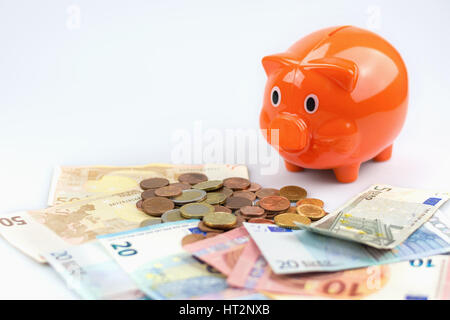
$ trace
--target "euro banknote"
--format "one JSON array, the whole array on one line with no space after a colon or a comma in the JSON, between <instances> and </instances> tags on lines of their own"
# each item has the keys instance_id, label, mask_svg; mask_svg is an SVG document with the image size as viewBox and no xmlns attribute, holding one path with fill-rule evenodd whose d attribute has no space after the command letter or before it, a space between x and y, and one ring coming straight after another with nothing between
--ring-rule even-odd
<instances>
[{"instance_id":1,"label":"euro banknote","mask_svg":"<svg viewBox=\"0 0 450 320\"><path fill-rule=\"evenodd\" d=\"M210 180L218 179L222 180L228 177L239 177L248 178L248 171L246 165L207 164L199 165L148 164L139 166L60 166L55 168L50 189L48 203L49 206L79 200L84 198L102 195L136 188L143 179L154 177L163 177L172 182L176 182L179 175L183 173L192 172L200 172L206 174Z\"/></svg>"},{"instance_id":2,"label":"euro banknote","mask_svg":"<svg viewBox=\"0 0 450 320\"><path fill-rule=\"evenodd\" d=\"M261 224L244 223L245 227L255 242L272 269L277 274L335 271L359 268L375 265L391 263L422 258L450 252L450 220L438 210L432 218L401 244L393 249L387 250L377 249L354 242L333 238L315 233L302 230L291 230L271 225Z\"/></svg>"},{"instance_id":3,"label":"euro banknote","mask_svg":"<svg viewBox=\"0 0 450 320\"><path fill-rule=\"evenodd\" d=\"M357 269L347 270L330 273L316 273L285 275L278 275L272 272L270 267L252 239L246 245L241 255L227 281L232 286L249 289L253 289L263 292L268 296L274 299L417 299L443 299L449 294L450 256L436 256L392 264L380 265Z\"/></svg>"},{"instance_id":4,"label":"euro banknote","mask_svg":"<svg viewBox=\"0 0 450 320\"><path fill-rule=\"evenodd\" d=\"M227 276L231 273L243 250L249 239L248 233L244 227L241 227L218 235L214 237L192 243L185 246L182 248L197 258L211 266L223 274Z\"/></svg>"},{"instance_id":5,"label":"euro banknote","mask_svg":"<svg viewBox=\"0 0 450 320\"><path fill-rule=\"evenodd\" d=\"M175 222L148 226L146 227L114 234L98 236L100 242L108 252L146 295L153 299L205 299L209 298L220 299L230 298L234 299L243 298L254 295L255 291L229 288L226 282L226 278L215 269L197 259L182 249L181 241L183 237L191 233L198 233L198 220L187 220Z\"/></svg>"},{"instance_id":6,"label":"euro banknote","mask_svg":"<svg viewBox=\"0 0 450 320\"><path fill-rule=\"evenodd\" d=\"M78 245L94 240L97 235L119 232L139 227L141 222L150 219L154 219L137 209L136 203L140 198L141 190L136 189L112 194L98 196L60 205L37 211L26 211L1 215L0 220L0 233L2 237L26 254L40 262L45 262L42 254L66 249L71 246Z\"/></svg>"},{"instance_id":7,"label":"euro banknote","mask_svg":"<svg viewBox=\"0 0 450 320\"><path fill-rule=\"evenodd\" d=\"M310 225L296 224L299 228L328 236L357 242L380 249L391 249L399 245L404 241L433 215L439 207L449 199L449 193L436 192L395 187L386 185L374 185L365 191L359 194L331 214Z\"/></svg>"},{"instance_id":8,"label":"euro banknote","mask_svg":"<svg viewBox=\"0 0 450 320\"><path fill-rule=\"evenodd\" d=\"M83 299L96 300L125 300L146 299L145 295L104 249L96 240L82 245L67 248L59 251L47 253L43 255L44 257L52 267L65 281L68 287L74 291Z\"/></svg>"}]
</instances>

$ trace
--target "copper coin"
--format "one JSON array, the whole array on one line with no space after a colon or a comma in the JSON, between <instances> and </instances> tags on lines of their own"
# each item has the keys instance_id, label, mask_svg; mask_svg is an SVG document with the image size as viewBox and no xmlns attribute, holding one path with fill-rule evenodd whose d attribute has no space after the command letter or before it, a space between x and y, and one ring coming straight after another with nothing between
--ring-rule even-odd
<instances>
[{"instance_id":1,"label":"copper coin","mask_svg":"<svg viewBox=\"0 0 450 320\"><path fill-rule=\"evenodd\" d=\"M140 201L136 202L136 207L141 210L142 210L142 204L143 200L138 200Z\"/></svg>"},{"instance_id":2,"label":"copper coin","mask_svg":"<svg viewBox=\"0 0 450 320\"><path fill-rule=\"evenodd\" d=\"M242 226L243 226L243 222L247 221L243 216L239 215L240 216L236 216L236 223L234 227L233 228L233 229L238 228Z\"/></svg>"},{"instance_id":3,"label":"copper coin","mask_svg":"<svg viewBox=\"0 0 450 320\"><path fill-rule=\"evenodd\" d=\"M225 212L232 213L232 210L224 206L220 205L214 205L215 212Z\"/></svg>"},{"instance_id":4,"label":"copper coin","mask_svg":"<svg viewBox=\"0 0 450 320\"><path fill-rule=\"evenodd\" d=\"M266 217L264 218L272 219L276 216L282 213L285 213L283 212L270 212L266 211Z\"/></svg>"},{"instance_id":5,"label":"copper coin","mask_svg":"<svg viewBox=\"0 0 450 320\"><path fill-rule=\"evenodd\" d=\"M307 198L299 200L296 204L298 206L305 204L310 204L318 206L323 208L324 204L324 202L322 200L313 198Z\"/></svg>"},{"instance_id":6,"label":"copper coin","mask_svg":"<svg viewBox=\"0 0 450 320\"><path fill-rule=\"evenodd\" d=\"M257 184L258 183L251 182L251 183L248 189L245 190L252 192L256 192L260 190L261 189L261 185Z\"/></svg>"},{"instance_id":7,"label":"copper coin","mask_svg":"<svg viewBox=\"0 0 450 320\"><path fill-rule=\"evenodd\" d=\"M225 205L227 207L230 209L235 210L245 206L250 206L252 205L252 201L246 198L232 196L226 200Z\"/></svg>"},{"instance_id":8,"label":"copper coin","mask_svg":"<svg viewBox=\"0 0 450 320\"><path fill-rule=\"evenodd\" d=\"M178 180L182 183L186 183L192 185L202 182L206 181L209 179L208 178L205 174L201 173L197 173L193 172L195 173L187 173L181 174L178 178Z\"/></svg>"},{"instance_id":9,"label":"copper coin","mask_svg":"<svg viewBox=\"0 0 450 320\"><path fill-rule=\"evenodd\" d=\"M297 201L306 197L307 193L307 191L303 188L296 186L286 186L280 189L280 195L286 198L291 201Z\"/></svg>"},{"instance_id":10,"label":"copper coin","mask_svg":"<svg viewBox=\"0 0 450 320\"><path fill-rule=\"evenodd\" d=\"M245 206L241 208L240 207L240 211L243 216L252 217L259 217L265 214L265 210L263 208L256 206Z\"/></svg>"},{"instance_id":11,"label":"copper coin","mask_svg":"<svg viewBox=\"0 0 450 320\"><path fill-rule=\"evenodd\" d=\"M159 217L165 212L174 208L174 202L169 199L162 197L155 197L144 200L142 205L144 212L152 216Z\"/></svg>"},{"instance_id":12,"label":"copper coin","mask_svg":"<svg viewBox=\"0 0 450 320\"><path fill-rule=\"evenodd\" d=\"M150 189L154 189L162 187L169 185L169 180L168 180L164 178L148 178L150 179L146 179L140 182L140 187L144 190Z\"/></svg>"},{"instance_id":13,"label":"copper coin","mask_svg":"<svg viewBox=\"0 0 450 320\"><path fill-rule=\"evenodd\" d=\"M205 235L201 234L200 234L194 233L196 234L191 234L187 235L182 238L182 246L184 246L198 241L202 240L206 238Z\"/></svg>"},{"instance_id":14,"label":"copper coin","mask_svg":"<svg viewBox=\"0 0 450 320\"><path fill-rule=\"evenodd\" d=\"M170 185L156 189L155 190L154 192L156 196L163 197L173 197L178 196L182 194L182 190L181 187L177 186Z\"/></svg>"},{"instance_id":15,"label":"copper coin","mask_svg":"<svg viewBox=\"0 0 450 320\"><path fill-rule=\"evenodd\" d=\"M263 218L253 218L247 221L250 223L254 223L269 224L276 224L271 220Z\"/></svg>"},{"instance_id":16,"label":"copper coin","mask_svg":"<svg viewBox=\"0 0 450 320\"><path fill-rule=\"evenodd\" d=\"M261 199L268 196L278 196L280 195L280 191L278 189L270 188L263 188L261 189L255 193L258 198Z\"/></svg>"},{"instance_id":17,"label":"copper coin","mask_svg":"<svg viewBox=\"0 0 450 320\"><path fill-rule=\"evenodd\" d=\"M200 221L198 225L198 227L201 231L209 233L208 232L220 233L224 232L224 230L212 228L206 225L205 224L203 221Z\"/></svg>"},{"instance_id":18,"label":"copper coin","mask_svg":"<svg viewBox=\"0 0 450 320\"><path fill-rule=\"evenodd\" d=\"M191 189L191 185L186 183L178 182L174 183L171 183L170 186L177 186L181 188L183 190Z\"/></svg>"},{"instance_id":19,"label":"copper coin","mask_svg":"<svg viewBox=\"0 0 450 320\"><path fill-rule=\"evenodd\" d=\"M230 189L225 187L223 187L218 190L216 191L219 192L224 193L227 197L227 198L233 195L233 190Z\"/></svg>"},{"instance_id":20,"label":"copper coin","mask_svg":"<svg viewBox=\"0 0 450 320\"><path fill-rule=\"evenodd\" d=\"M287 210L290 206L290 202L287 198L280 196L269 196L262 198L259 202L259 206L264 209L270 211L280 211Z\"/></svg>"},{"instance_id":21,"label":"copper coin","mask_svg":"<svg viewBox=\"0 0 450 320\"><path fill-rule=\"evenodd\" d=\"M256 195L252 192L245 190L241 191L235 191L233 194L233 196L239 197L243 197L248 199L252 201L254 201L256 199Z\"/></svg>"},{"instance_id":22,"label":"copper coin","mask_svg":"<svg viewBox=\"0 0 450 320\"><path fill-rule=\"evenodd\" d=\"M245 222L246 221L247 221L253 217L248 217L241 214L240 210L238 210L234 213L238 221L240 220Z\"/></svg>"},{"instance_id":23,"label":"copper coin","mask_svg":"<svg viewBox=\"0 0 450 320\"><path fill-rule=\"evenodd\" d=\"M208 232L205 237L206 238L211 238L216 236L220 234L216 232Z\"/></svg>"},{"instance_id":24,"label":"copper coin","mask_svg":"<svg viewBox=\"0 0 450 320\"><path fill-rule=\"evenodd\" d=\"M156 197L155 193L155 189L149 189L142 192L141 196L142 200L146 200L150 198Z\"/></svg>"},{"instance_id":25,"label":"copper coin","mask_svg":"<svg viewBox=\"0 0 450 320\"><path fill-rule=\"evenodd\" d=\"M246 189L250 186L250 182L248 179L237 177L231 177L233 178L228 178L223 181L223 184L224 186L233 190L242 190Z\"/></svg>"}]
</instances>

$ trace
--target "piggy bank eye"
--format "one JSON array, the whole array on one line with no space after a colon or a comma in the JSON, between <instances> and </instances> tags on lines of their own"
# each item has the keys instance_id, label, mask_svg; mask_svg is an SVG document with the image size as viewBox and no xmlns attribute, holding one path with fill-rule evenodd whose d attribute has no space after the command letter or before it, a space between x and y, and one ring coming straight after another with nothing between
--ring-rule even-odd
<instances>
[{"instance_id":1,"label":"piggy bank eye","mask_svg":"<svg viewBox=\"0 0 450 320\"><path fill-rule=\"evenodd\" d=\"M280 103L281 99L281 94L280 89L276 86L272 88L271 95L271 100L272 104L274 107L278 107Z\"/></svg>"},{"instance_id":2,"label":"piggy bank eye","mask_svg":"<svg viewBox=\"0 0 450 320\"><path fill-rule=\"evenodd\" d=\"M304 105L305 111L308 113L313 113L317 111L319 105L319 101L316 95L314 94L310 94L305 98Z\"/></svg>"}]
</instances>

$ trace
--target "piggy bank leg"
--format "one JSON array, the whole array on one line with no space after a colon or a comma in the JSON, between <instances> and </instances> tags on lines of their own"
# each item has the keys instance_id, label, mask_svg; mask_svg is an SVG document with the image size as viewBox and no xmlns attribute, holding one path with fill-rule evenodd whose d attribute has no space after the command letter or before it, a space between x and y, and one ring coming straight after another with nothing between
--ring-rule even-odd
<instances>
[{"instance_id":1,"label":"piggy bank leg","mask_svg":"<svg viewBox=\"0 0 450 320\"><path fill-rule=\"evenodd\" d=\"M304 170L304 168L300 167L290 163L285 160L284 162L285 164L286 169L291 172L299 172Z\"/></svg>"},{"instance_id":2,"label":"piggy bank leg","mask_svg":"<svg viewBox=\"0 0 450 320\"><path fill-rule=\"evenodd\" d=\"M389 160L391 158L392 152L392 145L391 145L385 149L376 156L373 159L373 160L378 162L385 161Z\"/></svg>"},{"instance_id":3,"label":"piggy bank leg","mask_svg":"<svg viewBox=\"0 0 450 320\"><path fill-rule=\"evenodd\" d=\"M358 176L360 165L360 163L356 163L358 164L354 164L335 168L333 170L336 177L339 182L347 183L352 182L356 180Z\"/></svg>"}]
</instances>

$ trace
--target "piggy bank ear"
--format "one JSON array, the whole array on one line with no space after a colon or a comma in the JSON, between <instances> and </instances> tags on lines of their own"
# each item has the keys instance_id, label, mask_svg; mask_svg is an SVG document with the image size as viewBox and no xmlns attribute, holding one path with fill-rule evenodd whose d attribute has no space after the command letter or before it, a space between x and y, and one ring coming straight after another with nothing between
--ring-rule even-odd
<instances>
[{"instance_id":1,"label":"piggy bank ear","mask_svg":"<svg viewBox=\"0 0 450 320\"><path fill-rule=\"evenodd\" d=\"M311 60L301 66L308 70L314 70L320 73L336 83L337 84L344 89L350 92L354 89L357 80L358 74L358 70L356 64L352 61L340 58L332 57L327 58L323 58Z\"/></svg>"},{"instance_id":2,"label":"piggy bank ear","mask_svg":"<svg viewBox=\"0 0 450 320\"><path fill-rule=\"evenodd\" d=\"M292 57L286 54L277 54L273 55L267 56L262 59L262 63L266 73L268 76L273 73L288 66L298 65L299 63Z\"/></svg>"}]
</instances>

